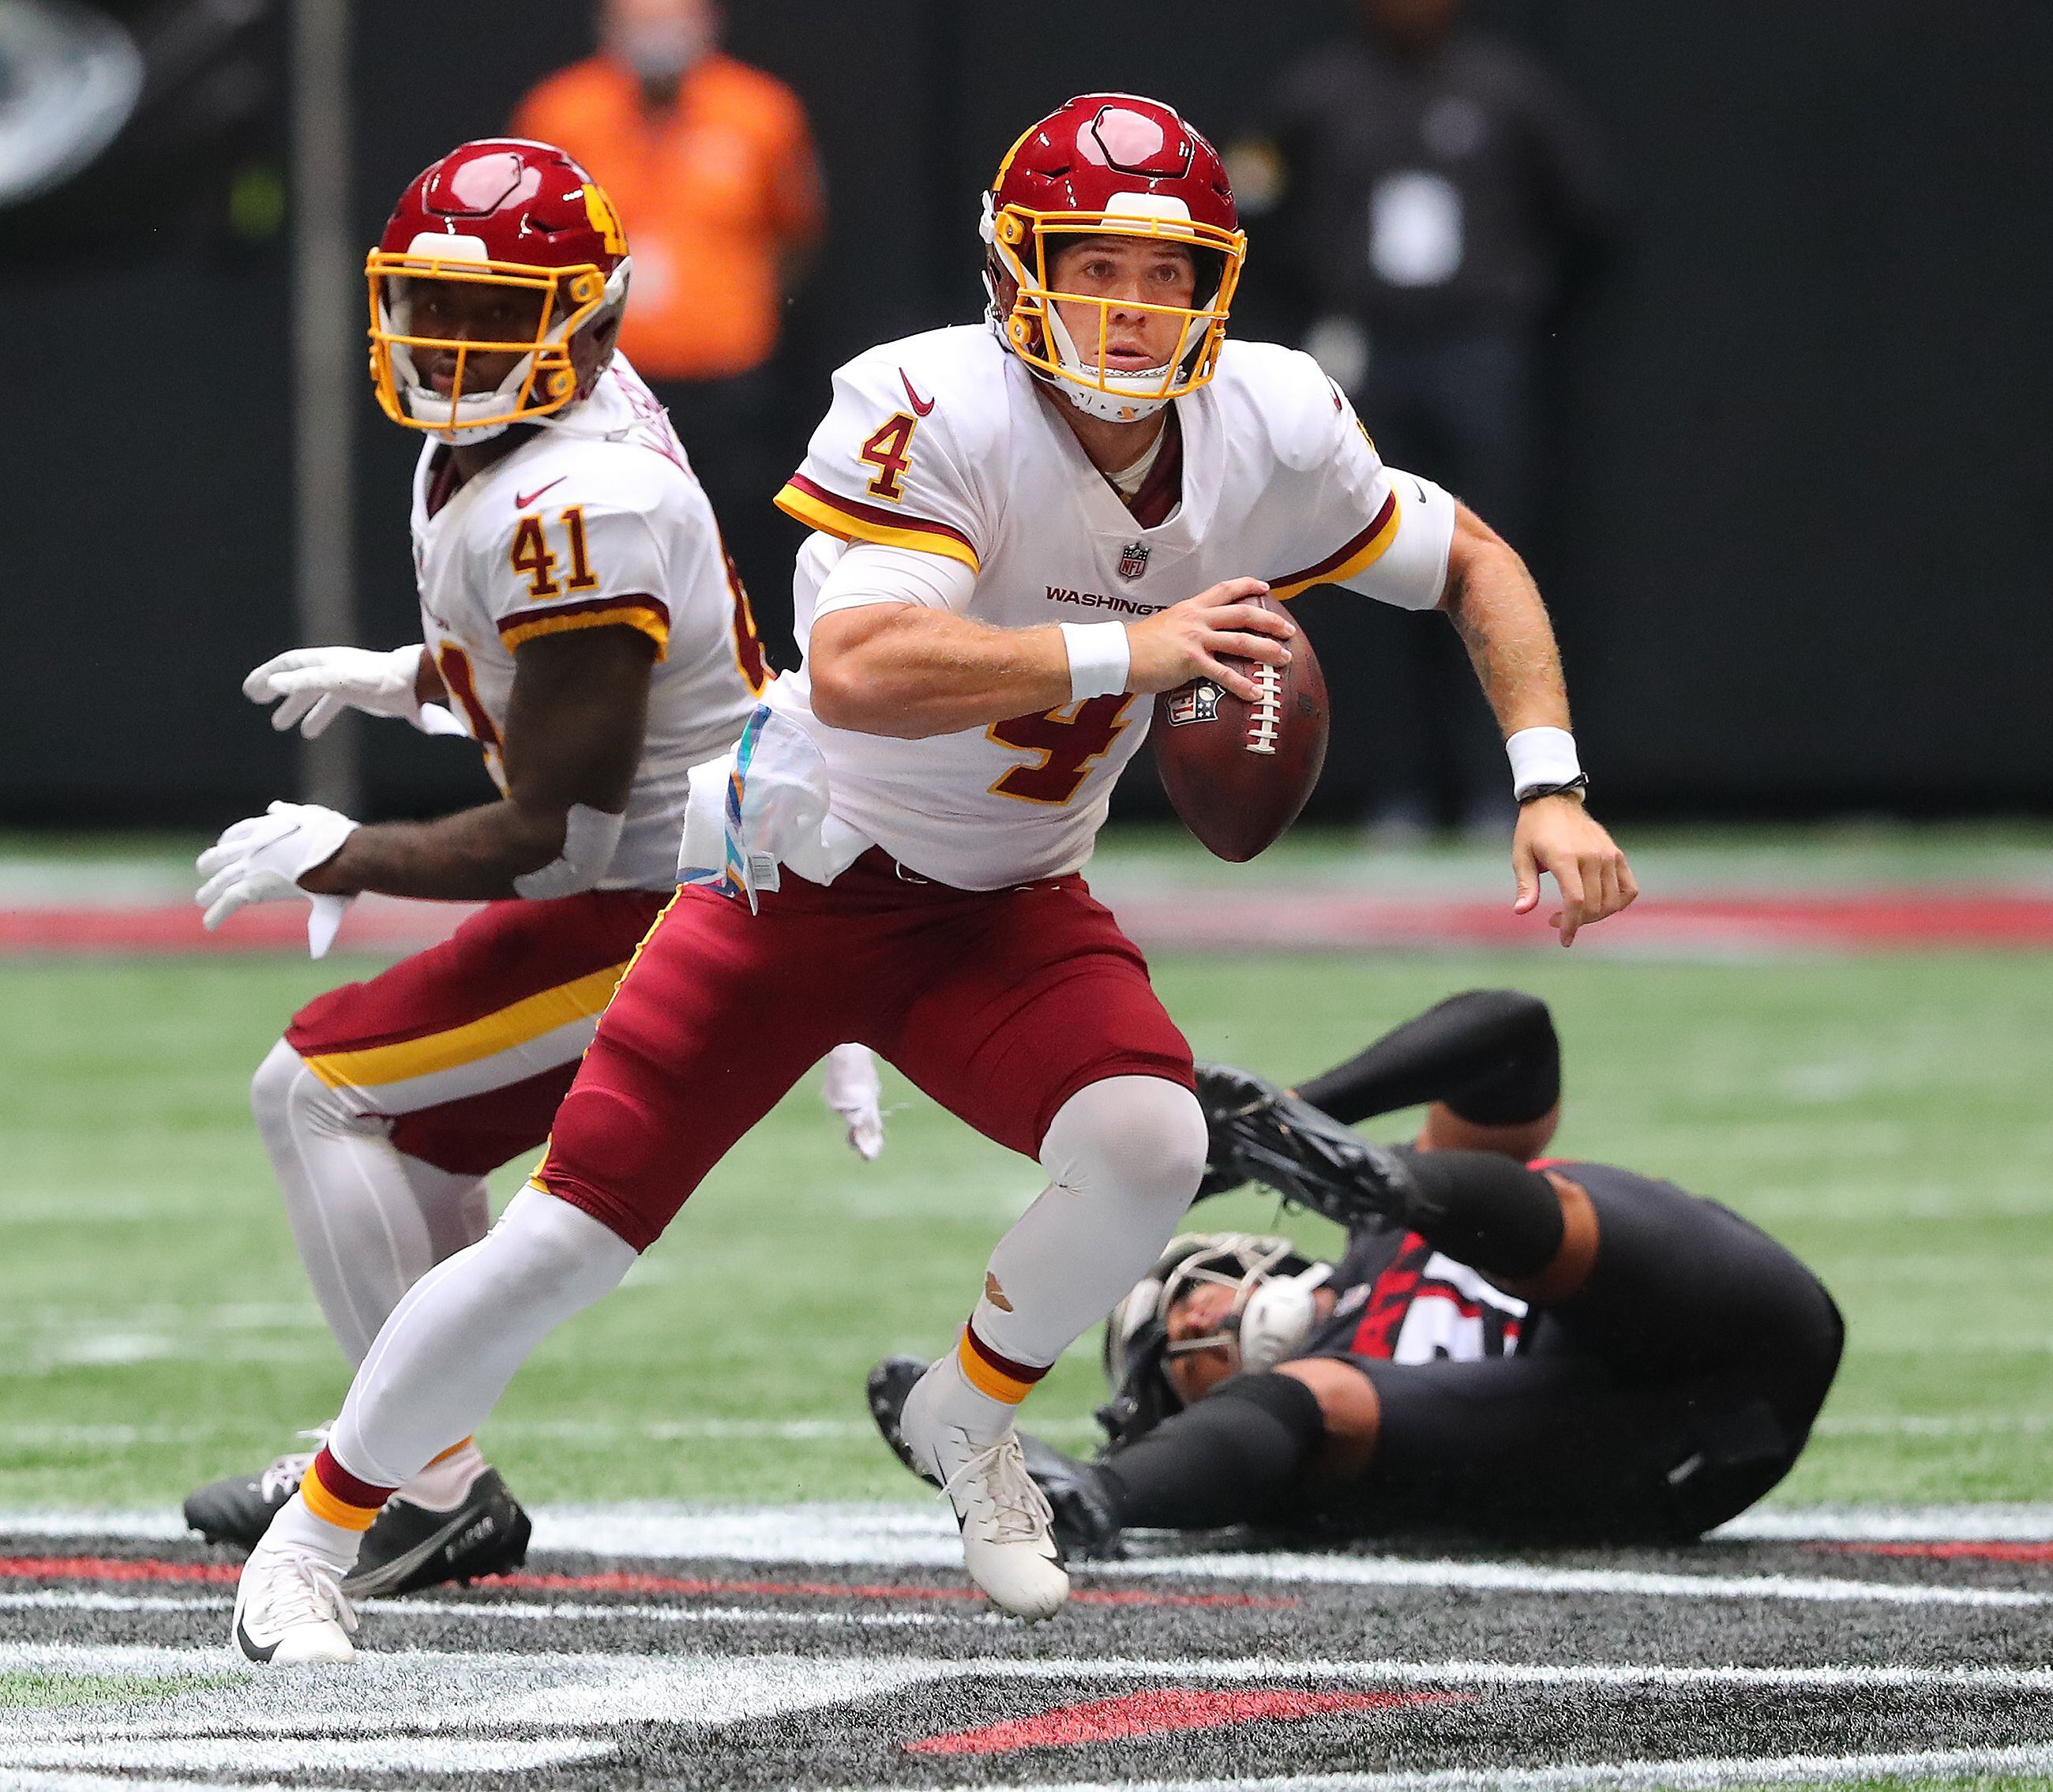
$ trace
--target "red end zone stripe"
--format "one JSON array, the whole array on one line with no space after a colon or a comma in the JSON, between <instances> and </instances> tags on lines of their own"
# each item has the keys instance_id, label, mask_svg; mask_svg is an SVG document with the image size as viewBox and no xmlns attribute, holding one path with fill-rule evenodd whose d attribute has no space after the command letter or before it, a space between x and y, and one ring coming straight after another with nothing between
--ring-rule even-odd
<instances>
[{"instance_id":1,"label":"red end zone stripe","mask_svg":"<svg viewBox=\"0 0 2053 1792\"><path fill-rule=\"evenodd\" d=\"M1051 1710L1034 1717L923 1739L904 1745L909 1751L937 1755L985 1755L1231 1726L1255 1721L1300 1719L1328 1714L1387 1710L1466 1700L1472 1695L1435 1692L1360 1692L1162 1688Z\"/></svg>"},{"instance_id":2,"label":"red end zone stripe","mask_svg":"<svg viewBox=\"0 0 2053 1792\"><path fill-rule=\"evenodd\" d=\"M583 1575L521 1572L482 1578L477 1586L517 1591L712 1597L748 1596L924 1601L980 1601L983 1595L970 1587L681 1577L623 1570ZM55 1580L233 1585L240 1579L241 1565L73 1556L0 1558L0 1579ZM1132 1590L1080 1589L1071 1595L1074 1603L1105 1606L1293 1609L1300 1602L1293 1597L1227 1594L1158 1594Z\"/></svg>"},{"instance_id":3,"label":"red end zone stripe","mask_svg":"<svg viewBox=\"0 0 2053 1792\"><path fill-rule=\"evenodd\" d=\"M240 1580L240 1564L197 1563L88 1557L0 1558L0 1578L12 1579L95 1580L116 1582L234 1584Z\"/></svg>"},{"instance_id":4,"label":"red end zone stripe","mask_svg":"<svg viewBox=\"0 0 2053 1792\"><path fill-rule=\"evenodd\" d=\"M2026 1564L2053 1564L2053 1541L2005 1541L1989 1539L1882 1542L1851 1542L1816 1543L1813 1548L1831 1553L1930 1559L1966 1559Z\"/></svg>"}]
</instances>

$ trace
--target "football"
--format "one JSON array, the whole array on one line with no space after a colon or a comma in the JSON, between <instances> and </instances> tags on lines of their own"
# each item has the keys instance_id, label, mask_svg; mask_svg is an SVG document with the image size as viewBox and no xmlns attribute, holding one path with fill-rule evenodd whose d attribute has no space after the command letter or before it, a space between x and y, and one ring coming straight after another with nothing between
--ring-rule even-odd
<instances>
[{"instance_id":1,"label":"football","mask_svg":"<svg viewBox=\"0 0 2053 1792\"><path fill-rule=\"evenodd\" d=\"M1329 709L1325 680L1315 653L1301 627L1290 643L1293 658L1287 666L1249 666L1262 694L1250 704L1207 679L1196 680L1156 697L1152 734L1157 770L1173 808L1191 831L1215 855L1238 863L1254 858L1277 840L1301 813L1321 773L1328 746ZM1251 600L1282 614L1280 601L1265 596Z\"/></svg>"}]
</instances>

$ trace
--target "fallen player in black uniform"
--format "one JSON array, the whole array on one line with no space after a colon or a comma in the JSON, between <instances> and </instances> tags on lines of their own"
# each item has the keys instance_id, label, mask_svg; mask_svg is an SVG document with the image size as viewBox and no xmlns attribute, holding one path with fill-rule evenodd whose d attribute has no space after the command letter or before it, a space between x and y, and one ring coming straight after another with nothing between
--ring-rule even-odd
<instances>
[{"instance_id":1,"label":"fallen player in black uniform","mask_svg":"<svg viewBox=\"0 0 2053 1792\"><path fill-rule=\"evenodd\" d=\"M1027 1464L1055 1507L1058 1536L1073 1556L1116 1553L1125 1528L1209 1529L1238 1526L1367 1539L1430 1534L1489 1543L1670 1542L1698 1537L1752 1504L1782 1479L1800 1453L1840 1361L1843 1323L1826 1289L1792 1255L1743 1218L1668 1182L1580 1159L1535 1162L1560 1118L1560 1049L1546 1004L1514 991L1478 991L1446 1000L1293 1093L1231 1067L1199 1067L1212 1157L1201 1198L1254 1178L1348 1228L1340 1263L1313 1263L1282 1240L1222 1233L1181 1237L1109 1319L1105 1358L1114 1398L1099 1414L1111 1442L1089 1463L1029 1442ZM895 1448L897 1409L926 1365L900 1357L871 1372L870 1408ZM1345 1124L1424 1102L1432 1104L1416 1146L1389 1150Z\"/></svg>"}]
</instances>

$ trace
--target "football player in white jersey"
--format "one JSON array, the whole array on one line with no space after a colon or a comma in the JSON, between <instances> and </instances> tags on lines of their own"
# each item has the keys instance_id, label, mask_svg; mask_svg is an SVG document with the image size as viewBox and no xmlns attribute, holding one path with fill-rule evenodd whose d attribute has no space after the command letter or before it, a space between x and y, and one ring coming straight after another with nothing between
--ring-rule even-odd
<instances>
[{"instance_id":1,"label":"football player in white jersey","mask_svg":"<svg viewBox=\"0 0 2053 1792\"><path fill-rule=\"evenodd\" d=\"M317 1000L298 1015L255 1077L253 1105L315 1291L351 1363L360 1362L398 1297L435 1263L485 1236L487 1171L543 1145L555 1108L626 962L671 895L689 768L730 745L770 679L744 593L728 567L713 513L661 409L613 346L629 285L628 249L604 192L559 151L517 140L462 145L410 184L369 263L377 395L393 420L426 432L411 505L423 639L387 654L331 646L285 652L250 674L246 695L279 703L273 723L316 734L345 705L475 738L502 799L431 823L364 826L320 807L283 804L228 831L201 863L209 927L250 901L316 896L314 924L325 934L356 891L486 902L446 943ZM457 1440L387 1507L357 1567L357 1590L382 1593L497 1570L521 1559L528 1523L472 1441ZM312 1459L309 1450L194 1493L187 1519L210 1539L253 1546ZM837 1060L858 1113L866 1053Z\"/></svg>"},{"instance_id":2,"label":"football player in white jersey","mask_svg":"<svg viewBox=\"0 0 2053 1792\"><path fill-rule=\"evenodd\" d=\"M1156 1260L1199 1183L1207 1144L1187 1046L1151 990L1143 960L1079 877L1115 777L1145 734L1148 696L1203 675L1250 699L1254 682L1227 658L1285 663L1295 626L1241 599L1333 581L1411 608L1443 607L1463 632L1507 736L1523 808L1514 846L1525 910L1553 871L1564 939L1632 899L1625 859L1584 808L1558 660L1543 606L1517 556L1436 486L1386 472L1344 400L1307 357L1224 339L1244 242L1217 155L1172 108L1128 95L1076 99L1024 135L1000 170L985 212L994 306L987 327L944 330L870 351L838 375L833 407L780 503L818 531L801 556L796 592L806 668L773 686L736 756L738 875L684 890L625 977L558 1115L548 1158L489 1240L416 1286L388 1320L325 1445L245 1569L236 1631L245 1651L295 1659L345 1657L348 1608L336 1590L381 1501L485 1417L525 1356L552 1327L611 1288L724 1152L834 1040L867 1043L958 1116L1043 1165L1050 1185L998 1244L968 1324L905 1403L901 1433L956 1507L970 1575L1002 1608L1030 1619L1052 1614L1069 1593L1043 1498L1023 1466L1012 1417L1050 1365ZM815 768L825 819L805 836L749 836L746 780L772 760ZM758 843L783 859L781 882L755 875ZM716 1070L724 1097L716 1111L696 1097Z\"/></svg>"}]
</instances>

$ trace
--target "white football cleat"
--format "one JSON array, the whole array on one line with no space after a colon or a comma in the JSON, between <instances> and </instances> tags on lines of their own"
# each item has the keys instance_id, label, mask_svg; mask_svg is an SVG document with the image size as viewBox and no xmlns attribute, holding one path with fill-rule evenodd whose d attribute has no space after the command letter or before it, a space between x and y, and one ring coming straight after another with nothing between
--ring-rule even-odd
<instances>
[{"instance_id":1,"label":"white football cleat","mask_svg":"<svg viewBox=\"0 0 2053 1792\"><path fill-rule=\"evenodd\" d=\"M280 1665L349 1662L357 1654L348 1634L357 1628L357 1617L341 1589L342 1573L334 1565L300 1549L259 1545L246 1562L238 1586L233 1621L233 1638L243 1655L252 1661Z\"/></svg>"},{"instance_id":2,"label":"white football cleat","mask_svg":"<svg viewBox=\"0 0 2053 1792\"><path fill-rule=\"evenodd\" d=\"M1009 1428L996 1442L977 1445L964 1429L932 1413L940 1388L936 1375L929 1373L908 1397L899 1419L899 1433L920 1470L940 1486L953 1507L962 1535L966 1568L972 1581L1001 1609L1030 1622L1050 1617L1067 1601L1070 1586L1054 1539L1052 1511L1046 1497L1028 1474L1017 1435Z\"/></svg>"}]
</instances>

